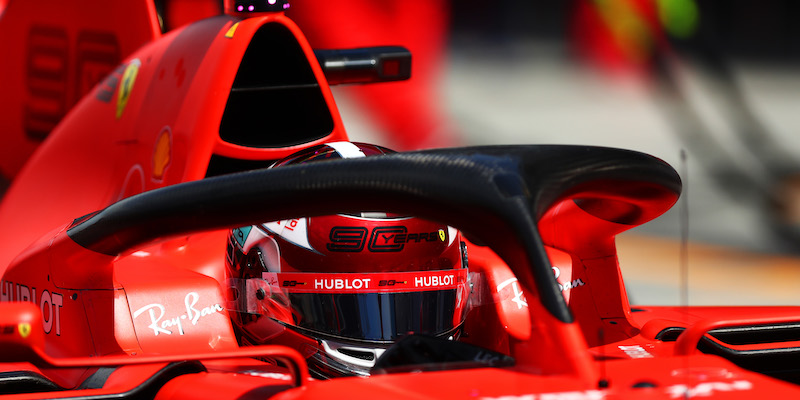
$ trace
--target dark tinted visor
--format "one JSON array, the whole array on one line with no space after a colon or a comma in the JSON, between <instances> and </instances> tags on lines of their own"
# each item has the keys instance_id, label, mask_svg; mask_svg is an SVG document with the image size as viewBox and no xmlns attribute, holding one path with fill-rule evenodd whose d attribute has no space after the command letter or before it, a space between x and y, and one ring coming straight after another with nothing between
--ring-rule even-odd
<instances>
[{"instance_id":1,"label":"dark tinted visor","mask_svg":"<svg viewBox=\"0 0 800 400\"><path fill-rule=\"evenodd\" d=\"M288 293L296 320L296 327L329 335L371 341L391 341L410 332L437 335L451 331L460 324L463 319L464 306L460 306L458 289L432 291L392 293L343 293L339 294L321 293Z\"/></svg>"},{"instance_id":2,"label":"dark tinted visor","mask_svg":"<svg viewBox=\"0 0 800 400\"><path fill-rule=\"evenodd\" d=\"M298 328L329 336L372 341L391 341L410 332L431 335L441 335L449 332L460 325L465 316L468 294L468 270L463 268L449 270L381 273L345 273L331 274L309 273L263 273L263 282L270 286L272 293L279 292L291 309L291 323Z\"/></svg>"}]
</instances>

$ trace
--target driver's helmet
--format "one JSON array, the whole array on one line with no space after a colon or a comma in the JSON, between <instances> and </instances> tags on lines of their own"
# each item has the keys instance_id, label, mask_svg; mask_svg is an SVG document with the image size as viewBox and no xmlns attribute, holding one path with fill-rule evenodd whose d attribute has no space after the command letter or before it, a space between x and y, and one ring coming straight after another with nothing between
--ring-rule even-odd
<instances>
[{"instance_id":1,"label":"driver's helmet","mask_svg":"<svg viewBox=\"0 0 800 400\"><path fill-rule=\"evenodd\" d=\"M233 229L229 235L228 254L232 316L242 344L284 344L299 350L308 360L312 374L319 378L352 375L368 375L377 358L399 337L413 333L457 339L466 314L469 290L466 250L458 230L443 224L415 217L376 212L363 212L284 220ZM329 159L360 157L384 154L392 151L381 147L361 143L337 142L309 148L276 163L273 167Z\"/></svg>"}]
</instances>

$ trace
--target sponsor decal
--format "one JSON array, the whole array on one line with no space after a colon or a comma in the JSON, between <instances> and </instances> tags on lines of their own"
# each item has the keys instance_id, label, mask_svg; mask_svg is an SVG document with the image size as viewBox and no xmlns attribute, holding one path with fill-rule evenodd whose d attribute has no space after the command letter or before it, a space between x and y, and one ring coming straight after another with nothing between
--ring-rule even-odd
<instances>
[{"instance_id":1,"label":"sponsor decal","mask_svg":"<svg viewBox=\"0 0 800 400\"><path fill-rule=\"evenodd\" d=\"M270 286L275 287L279 286L278 283L277 273L264 272L263 274L262 272L262 279L266 281L269 287Z\"/></svg>"},{"instance_id":2,"label":"sponsor decal","mask_svg":"<svg viewBox=\"0 0 800 400\"><path fill-rule=\"evenodd\" d=\"M428 276L415 277L414 280L415 287L429 287L450 286L455 284L454 280L455 274L446 274L448 275L436 276L438 275Z\"/></svg>"},{"instance_id":3,"label":"sponsor decal","mask_svg":"<svg viewBox=\"0 0 800 400\"><path fill-rule=\"evenodd\" d=\"M292 219L278 222L279 226L282 222L284 224L284 228L289 231L295 231L300 225L301 219L297 218L296 219Z\"/></svg>"},{"instance_id":4,"label":"sponsor decal","mask_svg":"<svg viewBox=\"0 0 800 400\"><path fill-rule=\"evenodd\" d=\"M535 394L517 395L494 397L482 397L481 400L598 400L606 398L606 391L596 390L586 390L584 391L572 391L558 392Z\"/></svg>"},{"instance_id":5,"label":"sponsor decal","mask_svg":"<svg viewBox=\"0 0 800 400\"><path fill-rule=\"evenodd\" d=\"M329 236L330 243L326 244L326 248L330 251L339 252L360 252L363 250L368 230L364 227L335 227L331 229Z\"/></svg>"},{"instance_id":6,"label":"sponsor decal","mask_svg":"<svg viewBox=\"0 0 800 400\"><path fill-rule=\"evenodd\" d=\"M354 290L363 289L369 289L371 278L365 278L361 279L357 278L350 279L346 278L334 278L328 279L323 278L319 279L314 279L314 290L320 290L324 289L327 290L356 289Z\"/></svg>"},{"instance_id":7,"label":"sponsor decal","mask_svg":"<svg viewBox=\"0 0 800 400\"><path fill-rule=\"evenodd\" d=\"M267 231L279 235L286 240L296 245L310 250L315 251L311 246L308 240L307 227L307 222L306 218L295 218L281 221L266 223L262 225Z\"/></svg>"},{"instance_id":8,"label":"sponsor decal","mask_svg":"<svg viewBox=\"0 0 800 400\"><path fill-rule=\"evenodd\" d=\"M501 293L505 288L510 287L513 292L514 296L511 300L517 305L518 309L521 309L528 306L524 294L519 285L517 278L510 278L497 285L497 293ZM552 267L560 291L563 292L578 287L586 285L587 284L580 279L576 279L570 282L562 283L558 281L561 273L560 269L556 267Z\"/></svg>"},{"instance_id":9,"label":"sponsor decal","mask_svg":"<svg viewBox=\"0 0 800 400\"><path fill-rule=\"evenodd\" d=\"M225 37L229 39L233 38L234 35L239 25L239 22L233 24L227 31L224 36Z\"/></svg>"},{"instance_id":10,"label":"sponsor decal","mask_svg":"<svg viewBox=\"0 0 800 400\"><path fill-rule=\"evenodd\" d=\"M12 335L16 332L24 339L28 337L32 330L32 326L28 323L21 323L17 325L6 325L0 326L0 335Z\"/></svg>"},{"instance_id":11,"label":"sponsor decal","mask_svg":"<svg viewBox=\"0 0 800 400\"><path fill-rule=\"evenodd\" d=\"M405 241L398 241L398 238L403 237L403 238L407 237L407 228L403 226L395 226L391 227L378 227L373 229L368 248L370 252L396 252L401 251L404 247ZM336 228L330 232L333 233ZM427 234L425 236L427 239Z\"/></svg>"},{"instance_id":12,"label":"sponsor decal","mask_svg":"<svg viewBox=\"0 0 800 400\"><path fill-rule=\"evenodd\" d=\"M265 378L284 381L290 381L294 379L290 374L271 372L267 372L256 370L247 370L240 373L243 374Z\"/></svg>"},{"instance_id":13,"label":"sponsor decal","mask_svg":"<svg viewBox=\"0 0 800 400\"><path fill-rule=\"evenodd\" d=\"M185 326L196 326L202 318L224 311L220 304L214 304L203 307L197 305L200 299L199 293L191 292L184 297L185 313L178 314L173 316L166 316L166 308L163 304L157 303L153 303L140 308L133 313L134 320L143 315L151 322L146 326L153 331L154 336L161 334L170 335L177 331L179 335L185 335Z\"/></svg>"},{"instance_id":14,"label":"sponsor decal","mask_svg":"<svg viewBox=\"0 0 800 400\"><path fill-rule=\"evenodd\" d=\"M447 242L447 232L443 229L431 232L421 232L409 233L405 226L374 227L371 232L366 227L343 227L339 226L331 229L329 236L330 242L326 244L327 250L335 252L360 252L364 250L365 244L369 252L398 252L403 250L406 244L428 242Z\"/></svg>"},{"instance_id":15,"label":"sponsor decal","mask_svg":"<svg viewBox=\"0 0 800 400\"><path fill-rule=\"evenodd\" d=\"M61 309L63 306L63 294L43 290L39 293L36 288L4 280L0 282L0 301L15 301L30 302L39 306L42 314L43 327L46 334L54 333L59 337L61 334Z\"/></svg>"},{"instance_id":16,"label":"sponsor decal","mask_svg":"<svg viewBox=\"0 0 800 400\"><path fill-rule=\"evenodd\" d=\"M664 389L671 399L683 399L701 397L708 397L720 392L734 392L751 390L753 386L751 382L743 380L728 382L707 382L701 383L691 386L680 384L668 386ZM481 400L598 400L606 398L607 391L603 390L587 390L585 391L571 391L547 393L515 395L492 397L482 397Z\"/></svg>"},{"instance_id":17,"label":"sponsor decal","mask_svg":"<svg viewBox=\"0 0 800 400\"><path fill-rule=\"evenodd\" d=\"M408 272L380 273L340 273L336 274L302 273L263 273L262 278L272 285L279 282L282 289L295 293L321 293L332 292L341 293L345 292L358 293L399 292L412 290L416 291L425 290L439 290L456 289L466 284L469 270L463 268L456 270Z\"/></svg>"},{"instance_id":18,"label":"sponsor decal","mask_svg":"<svg viewBox=\"0 0 800 400\"><path fill-rule=\"evenodd\" d=\"M512 301L517 304L519 310L528 306L527 302L524 296L524 294L519 285L517 278L510 278L505 281L501 283L497 286L497 292L501 293L503 289L510 286L514 294Z\"/></svg>"},{"instance_id":19,"label":"sponsor decal","mask_svg":"<svg viewBox=\"0 0 800 400\"><path fill-rule=\"evenodd\" d=\"M670 386L666 389L671 399L702 397L709 397L718 392L727 392L746 391L752 389L752 383L744 380L738 380L731 382L705 382L692 386L680 384Z\"/></svg>"},{"instance_id":20,"label":"sponsor decal","mask_svg":"<svg viewBox=\"0 0 800 400\"><path fill-rule=\"evenodd\" d=\"M379 287L383 287L399 285L404 285L408 284L408 281L401 281L393 279L383 279L379 281L378 285Z\"/></svg>"},{"instance_id":21,"label":"sponsor decal","mask_svg":"<svg viewBox=\"0 0 800 400\"><path fill-rule=\"evenodd\" d=\"M32 329L31 325L28 323L20 323L17 328L18 331L20 335L23 339L27 338L30 334Z\"/></svg>"},{"instance_id":22,"label":"sponsor decal","mask_svg":"<svg viewBox=\"0 0 800 400\"><path fill-rule=\"evenodd\" d=\"M152 163L153 179L159 183L163 180L165 172L171 161L172 140L171 135L171 131L169 127L164 127L158 135L154 147L152 159Z\"/></svg>"},{"instance_id":23,"label":"sponsor decal","mask_svg":"<svg viewBox=\"0 0 800 400\"><path fill-rule=\"evenodd\" d=\"M563 283L557 280L561 274L560 268L556 267L552 267L559 288L561 292L574 288L586 285L587 284L581 280L583 279L577 279Z\"/></svg>"},{"instance_id":24,"label":"sponsor decal","mask_svg":"<svg viewBox=\"0 0 800 400\"><path fill-rule=\"evenodd\" d=\"M118 90L116 114L116 118L120 119L126 107L141 65L141 61L138 59L134 59L128 64L123 73L121 83Z\"/></svg>"},{"instance_id":25,"label":"sponsor decal","mask_svg":"<svg viewBox=\"0 0 800 400\"><path fill-rule=\"evenodd\" d=\"M641 346L637 345L621 346L623 345L617 347L631 358L635 359L644 358L651 358L654 356Z\"/></svg>"},{"instance_id":26,"label":"sponsor decal","mask_svg":"<svg viewBox=\"0 0 800 400\"><path fill-rule=\"evenodd\" d=\"M558 284L560 291L564 292L564 291L581 286L584 286L585 284L581 279L577 279L570 282L562 283L559 282Z\"/></svg>"}]
</instances>

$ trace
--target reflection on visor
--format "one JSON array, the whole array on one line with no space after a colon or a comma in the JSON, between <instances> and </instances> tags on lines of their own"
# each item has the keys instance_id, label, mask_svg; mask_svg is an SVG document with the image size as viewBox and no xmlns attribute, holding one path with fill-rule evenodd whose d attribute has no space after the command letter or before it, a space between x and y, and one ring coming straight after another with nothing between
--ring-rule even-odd
<instances>
[{"instance_id":1,"label":"reflection on visor","mask_svg":"<svg viewBox=\"0 0 800 400\"><path fill-rule=\"evenodd\" d=\"M352 273L330 274L306 273L263 273L263 279L229 279L229 287L238 294L229 305L229 310L242 313L263 315L296 327L326 335L373 341L391 341L410 332L433 335L442 335L455 329L464 321L469 293L468 270L464 268L452 270L381 273Z\"/></svg>"},{"instance_id":2,"label":"reflection on visor","mask_svg":"<svg viewBox=\"0 0 800 400\"><path fill-rule=\"evenodd\" d=\"M298 327L321 333L355 339L391 341L410 332L437 335L451 330L460 324L463 318L463 307L458 307L457 289L435 291L396 293L350 293L338 294L290 293L289 298L297 314L301 316L296 323Z\"/></svg>"}]
</instances>

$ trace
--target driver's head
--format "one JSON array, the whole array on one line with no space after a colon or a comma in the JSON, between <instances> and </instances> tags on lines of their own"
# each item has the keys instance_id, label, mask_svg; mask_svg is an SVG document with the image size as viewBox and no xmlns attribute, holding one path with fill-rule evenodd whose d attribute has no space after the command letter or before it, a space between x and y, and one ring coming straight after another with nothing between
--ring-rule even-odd
<instances>
[{"instance_id":1,"label":"driver's head","mask_svg":"<svg viewBox=\"0 0 800 400\"><path fill-rule=\"evenodd\" d=\"M243 342L252 344L279 343L294 347L307 357L312 371L316 376L367 375L378 357L396 338L413 333L455 338L465 317L469 291L465 249L458 231L446 225L414 217L372 212L291 219L234 229L229 238L228 261L237 313L232 313ZM308 149L278 162L277 166L334 158L344 158L383 154L390 151L376 146L345 142L339 142Z\"/></svg>"}]
</instances>

